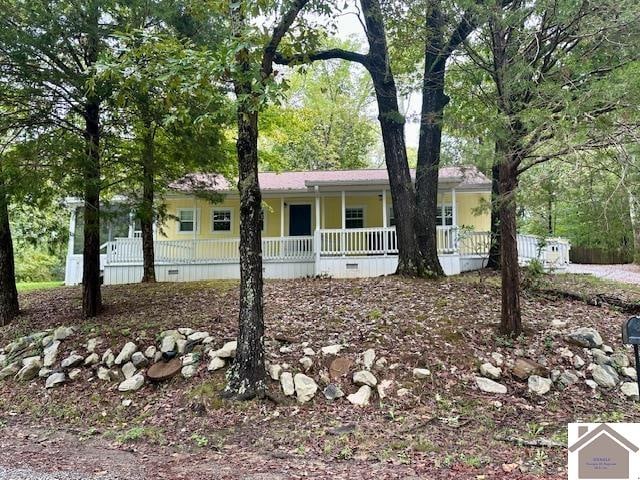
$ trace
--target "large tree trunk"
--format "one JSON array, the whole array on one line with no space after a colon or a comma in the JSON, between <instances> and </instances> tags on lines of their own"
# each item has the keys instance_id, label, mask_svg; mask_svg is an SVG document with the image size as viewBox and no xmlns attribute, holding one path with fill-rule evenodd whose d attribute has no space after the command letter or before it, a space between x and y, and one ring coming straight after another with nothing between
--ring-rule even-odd
<instances>
[{"instance_id":1,"label":"large tree trunk","mask_svg":"<svg viewBox=\"0 0 640 480\"><path fill-rule=\"evenodd\" d=\"M491 228L489 257L488 258L487 266L495 270L500 270L501 266L500 255L501 250L500 233L500 214L499 210L500 196L500 181L499 177L500 173L500 165L499 161L495 161L492 167L492 183L491 206Z\"/></svg>"},{"instance_id":2,"label":"large tree trunk","mask_svg":"<svg viewBox=\"0 0 640 480\"><path fill-rule=\"evenodd\" d=\"M102 308L100 270L100 193L101 187L99 142L100 144L99 105L98 100L88 100L85 109L85 130L86 156L83 163L84 183L84 238L83 261L83 317L88 318L96 316Z\"/></svg>"},{"instance_id":3,"label":"large tree trunk","mask_svg":"<svg viewBox=\"0 0 640 480\"><path fill-rule=\"evenodd\" d=\"M396 84L389 62L385 28L378 0L361 0L362 7L367 27L367 35L370 49L367 67L372 77L379 110L379 120L381 128L393 205L399 255L397 273L410 276L424 276L429 273L419 247L416 231L416 198L408 164L404 133L405 118L400 114Z\"/></svg>"},{"instance_id":4,"label":"large tree trunk","mask_svg":"<svg viewBox=\"0 0 640 480\"><path fill-rule=\"evenodd\" d=\"M142 163L143 171L143 196L139 216L141 224L143 260L143 272L142 283L152 283L156 281L155 268L154 241L153 231L154 213L155 156L153 125L149 122L145 122L145 127Z\"/></svg>"},{"instance_id":5,"label":"large tree trunk","mask_svg":"<svg viewBox=\"0 0 640 480\"><path fill-rule=\"evenodd\" d=\"M0 326L7 326L19 312L19 305L15 277L14 255L12 238L9 220L8 203L8 197L4 189L4 184L0 178Z\"/></svg>"},{"instance_id":6,"label":"large tree trunk","mask_svg":"<svg viewBox=\"0 0 640 480\"><path fill-rule=\"evenodd\" d=\"M631 188L627 188L629 207L630 220L633 234L634 256L634 263L640 263L640 200L637 195L633 192Z\"/></svg>"},{"instance_id":7,"label":"large tree trunk","mask_svg":"<svg viewBox=\"0 0 640 480\"><path fill-rule=\"evenodd\" d=\"M500 166L500 187L501 195L499 204L500 218L501 250L501 277L502 283L501 290L502 296L500 333L516 338L522 332L520 302L520 285L517 242L516 207L517 168L515 162L507 161Z\"/></svg>"},{"instance_id":8,"label":"large tree trunk","mask_svg":"<svg viewBox=\"0 0 640 480\"><path fill-rule=\"evenodd\" d=\"M444 93L446 58L441 55L443 48L443 21L438 2L433 2L426 19L427 34L425 44L425 62L422 91L422 104L416 175L417 213L417 230L420 249L430 276L435 277L445 276L439 260L437 250L437 227L436 223L438 186L442 130L443 111L449 100Z\"/></svg>"}]
</instances>

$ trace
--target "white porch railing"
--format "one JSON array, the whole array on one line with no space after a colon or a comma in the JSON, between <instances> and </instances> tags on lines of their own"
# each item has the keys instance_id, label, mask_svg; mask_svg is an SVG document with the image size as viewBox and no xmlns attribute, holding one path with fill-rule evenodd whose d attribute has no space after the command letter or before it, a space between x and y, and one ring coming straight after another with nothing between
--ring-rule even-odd
<instances>
[{"instance_id":1,"label":"white porch railing","mask_svg":"<svg viewBox=\"0 0 640 480\"><path fill-rule=\"evenodd\" d=\"M156 263L177 264L235 263L239 261L239 238L230 238L226 239L188 240L162 240L154 242L154 251ZM301 236L299 237L285 237L263 238L262 242L263 252L263 259L269 261L313 261L313 236ZM115 241L107 242L107 251L106 264L141 264L143 260L142 242L140 238L118 238Z\"/></svg>"},{"instance_id":2,"label":"white porch railing","mask_svg":"<svg viewBox=\"0 0 640 480\"><path fill-rule=\"evenodd\" d=\"M397 254L397 240L395 227L388 227L386 228L335 229L324 229L319 231L320 245L320 256L366 255L378 255Z\"/></svg>"}]
</instances>

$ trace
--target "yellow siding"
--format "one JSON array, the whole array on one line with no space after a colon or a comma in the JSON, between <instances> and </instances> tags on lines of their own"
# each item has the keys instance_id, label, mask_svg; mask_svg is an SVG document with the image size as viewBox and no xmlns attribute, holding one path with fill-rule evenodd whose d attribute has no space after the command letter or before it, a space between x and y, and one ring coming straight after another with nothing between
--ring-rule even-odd
<instances>
[{"instance_id":1,"label":"yellow siding","mask_svg":"<svg viewBox=\"0 0 640 480\"><path fill-rule=\"evenodd\" d=\"M198 234L178 232L178 222L174 219L168 219L159 231L159 238L172 240L199 239L213 239L239 237L239 199L235 196L228 196L219 204L213 205L206 201L189 196L173 197L166 200L167 214L177 216L180 208L197 208L199 213L199 230ZM490 227L490 214L489 209L479 213L473 209L490 201L490 193L470 192L456 192L457 214L458 224L472 227L478 231L488 231ZM383 227L382 202L381 195L377 193L352 195L346 194L346 207L364 207L364 227ZM341 228L342 223L341 212L341 195L328 196L321 199L321 228ZM281 202L280 198L265 198L263 202L265 209L265 226L264 237L280 237L281 222L280 218ZM232 213L232 232L212 232L212 213L214 208L230 208ZM289 236L289 219L287 206L293 204L311 204L312 230L316 228L315 196L311 195L293 198L285 197L284 226L284 235ZM451 193L446 193L438 195L438 202L451 203ZM388 191L387 196L387 209L392 206L391 197Z\"/></svg>"}]
</instances>

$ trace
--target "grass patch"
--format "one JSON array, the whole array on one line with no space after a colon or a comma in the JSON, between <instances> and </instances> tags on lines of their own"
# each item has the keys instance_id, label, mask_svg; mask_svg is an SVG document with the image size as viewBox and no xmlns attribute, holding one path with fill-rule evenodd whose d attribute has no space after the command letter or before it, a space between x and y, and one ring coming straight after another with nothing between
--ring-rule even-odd
<instances>
[{"instance_id":1,"label":"grass patch","mask_svg":"<svg viewBox=\"0 0 640 480\"><path fill-rule=\"evenodd\" d=\"M56 288L64 286L64 282L60 281L50 281L48 282L21 282L17 283L17 288L18 292L22 293L26 293L39 290L44 290Z\"/></svg>"}]
</instances>

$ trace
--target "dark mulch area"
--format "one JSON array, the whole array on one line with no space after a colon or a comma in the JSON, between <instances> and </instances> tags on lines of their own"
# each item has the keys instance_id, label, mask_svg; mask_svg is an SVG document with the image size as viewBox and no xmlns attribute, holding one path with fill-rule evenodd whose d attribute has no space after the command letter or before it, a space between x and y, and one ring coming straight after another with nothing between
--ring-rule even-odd
<instances>
[{"instance_id":1,"label":"dark mulch area","mask_svg":"<svg viewBox=\"0 0 640 480\"><path fill-rule=\"evenodd\" d=\"M594 393L582 382L564 391L555 390L543 397L531 397L526 385L504 374L508 395L496 396L477 391L474 380L478 365L494 351L513 359L518 350L533 359L545 358L550 367L571 368L559 354L565 330L583 326L597 327L606 343L620 349L620 326L626 316L607 307L594 307L582 302L526 294L522 300L526 335L514 341L496 336L495 327L499 318L499 290L492 276L465 275L435 282L388 278L345 280L317 279L267 282L265 291L268 355L273 361L297 366L305 342L317 352L323 346L340 342L348 345L341 354L356 360L366 348L375 348L378 357L386 357L387 366L375 372L377 378L395 381L387 398L380 402L376 395L368 408L355 408L344 400L331 404L319 393L310 404L261 402L225 403L216 396L224 383L223 373L210 374L204 369L190 381L179 378L158 386L148 385L131 396L118 393L116 386L86 378L46 392L42 380L20 385L12 381L0 382L0 422L9 433L32 425L44 430L74 429L75 434L116 449L133 451L137 462L150 467L144 473L161 471L161 454L178 460L155 478L296 478L308 470L310 478L364 478L375 474L379 478L476 478L566 478L566 450L522 447L495 439L503 433L526 439L540 436L566 442L566 423L576 421L640 421L640 409L615 391ZM142 348L154 343L160 331L185 326L209 331L219 345L235 336L237 329L237 284L233 282L203 282L199 283L114 286L103 288L106 310L97 320L80 319L80 289L67 287L23 295L24 313L15 324L0 331L0 345L20 335L58 325L76 325L79 333L63 343L64 350L82 353L88 337L98 335L107 339L100 352L110 346L117 350L129 339ZM413 367L429 367L434 375L428 380L415 380L411 374ZM317 379L329 360L317 356L310 374ZM5 436L2 448L20 457L22 449ZM562 330L550 326L553 319L568 322ZM518 463L526 473L504 473ZM410 394L400 397L394 393L400 388L410 388ZM122 398L133 398L133 406L121 406ZM283 475L270 477L249 476L260 472ZM355 387L344 381L345 394L355 391ZM290 345L292 353L279 353L282 345ZM569 347L586 359L582 348ZM214 466L219 475L206 476Z\"/></svg>"}]
</instances>

